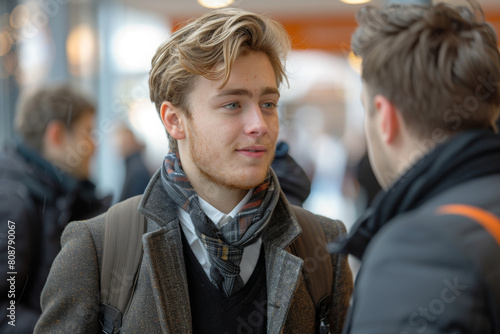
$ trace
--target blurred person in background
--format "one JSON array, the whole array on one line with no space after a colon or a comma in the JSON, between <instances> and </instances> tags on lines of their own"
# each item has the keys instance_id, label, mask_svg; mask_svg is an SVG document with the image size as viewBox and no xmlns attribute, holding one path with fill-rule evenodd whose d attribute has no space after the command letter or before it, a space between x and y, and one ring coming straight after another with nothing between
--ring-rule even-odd
<instances>
[{"instance_id":1,"label":"blurred person in background","mask_svg":"<svg viewBox=\"0 0 500 334\"><path fill-rule=\"evenodd\" d=\"M369 207L373 202L379 192L380 192L381 188L370 164L368 155L366 152L362 157L355 165L355 177L359 185L362 190L365 201L365 208Z\"/></svg>"},{"instance_id":2,"label":"blurred person in background","mask_svg":"<svg viewBox=\"0 0 500 334\"><path fill-rule=\"evenodd\" d=\"M139 141L131 129L122 124L117 129L115 135L115 144L121 157L122 157L125 165L125 176L123 186L119 200L119 202L131 197L142 194L144 191L152 175L151 175L146 166L144 161L143 152L146 146L141 142Z\"/></svg>"},{"instance_id":3,"label":"blurred person in background","mask_svg":"<svg viewBox=\"0 0 500 334\"><path fill-rule=\"evenodd\" d=\"M317 308L306 285L302 259L294 255L289 247L302 231L291 207L282 192L276 176L270 167L274 157L279 128L277 106L280 95L278 87L286 79L283 62L290 48L289 36L279 23L267 17L237 9L228 8L207 13L176 31L158 49L153 59L149 80L151 96L167 132L170 150L161 167L152 178L139 204L126 209L137 210L147 218L147 232L140 235L144 252L137 276L137 286L123 317L118 313L117 321L99 323L100 287L104 231L109 213L89 221L71 223L63 234L63 248L57 257L42 295L42 315L35 329L36 333L74 332L81 333L115 332L118 326L126 333L316 333L318 328L330 326L333 333L340 333L352 288L352 277L345 257L335 254L314 262L317 267L330 263L337 268L328 274L333 276L335 291L320 304L329 308ZM325 240L336 240L343 226L324 217ZM117 205L129 205L134 201L128 200Z\"/></svg>"},{"instance_id":4,"label":"blurred person in background","mask_svg":"<svg viewBox=\"0 0 500 334\"><path fill-rule=\"evenodd\" d=\"M275 157L271 165L271 166L279 181L281 189L290 203L299 206L303 206L304 201L307 199L311 191L311 181L302 168L289 154L289 147L287 143L283 141L279 141L276 146Z\"/></svg>"},{"instance_id":5,"label":"blurred person in background","mask_svg":"<svg viewBox=\"0 0 500 334\"><path fill-rule=\"evenodd\" d=\"M368 334L407 333L500 333L500 217L500 138L494 131L500 108L500 57L495 31L486 23L478 5L471 1L471 7L455 7L442 3L429 6L404 5L378 9L366 6L358 14L359 27L352 37L352 49L362 60L362 100L365 110L365 130L370 161L378 181L385 191L353 228L341 247L363 261L356 281L353 304L343 333Z\"/></svg>"},{"instance_id":6,"label":"blurred person in background","mask_svg":"<svg viewBox=\"0 0 500 334\"><path fill-rule=\"evenodd\" d=\"M20 97L16 116L15 125L18 135L13 146L6 149L0 153L0 216L2 220L0 227L0 257L5 260L0 261L0 333L33 333L34 326L41 312L40 305L40 295L53 261L60 250L60 237L67 224L72 220L91 218L105 211L109 205L109 199L97 199L94 185L89 181L90 171L90 161L94 153L94 144L91 134L94 126L95 108L93 102L76 90L65 85L36 89ZM12 268L6 259L15 250L15 261ZM15 300L15 309L12 313L11 300ZM15 319L8 316L15 313ZM15 275L6 274L14 271ZM8 239L11 234L15 236Z\"/></svg>"}]
</instances>

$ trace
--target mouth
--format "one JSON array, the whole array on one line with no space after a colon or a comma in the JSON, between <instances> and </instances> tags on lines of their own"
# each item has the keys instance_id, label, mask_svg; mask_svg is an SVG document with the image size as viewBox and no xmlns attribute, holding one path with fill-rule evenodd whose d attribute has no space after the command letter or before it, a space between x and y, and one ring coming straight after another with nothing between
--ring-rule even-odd
<instances>
[{"instance_id":1,"label":"mouth","mask_svg":"<svg viewBox=\"0 0 500 334\"><path fill-rule=\"evenodd\" d=\"M251 146L249 147L245 147L241 149L238 149L235 151L243 155L254 158L260 158L264 156L267 151L268 151L266 147L262 146Z\"/></svg>"}]
</instances>

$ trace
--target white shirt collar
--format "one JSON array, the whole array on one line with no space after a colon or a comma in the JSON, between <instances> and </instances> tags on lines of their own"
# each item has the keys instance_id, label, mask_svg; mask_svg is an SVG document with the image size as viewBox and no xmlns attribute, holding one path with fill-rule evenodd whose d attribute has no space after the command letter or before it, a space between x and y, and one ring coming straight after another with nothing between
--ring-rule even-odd
<instances>
[{"instance_id":1,"label":"white shirt collar","mask_svg":"<svg viewBox=\"0 0 500 334\"><path fill-rule=\"evenodd\" d=\"M251 197L253 193L253 189L251 189L238 204L234 207L232 211L227 215L217 209L200 197L198 197L201 208L204 212L215 224L220 229L219 223L222 218L226 216L231 216L233 219L241 209L247 204Z\"/></svg>"},{"instance_id":2,"label":"white shirt collar","mask_svg":"<svg viewBox=\"0 0 500 334\"><path fill-rule=\"evenodd\" d=\"M187 212L180 207L178 207L178 213L181 226L187 241L191 248L193 253L204 270L207 276L210 277L210 269L211 265L208 253L196 234L194 225L188 212ZM256 242L246 247L243 251L242 260L240 264L240 275L245 283L248 281L258 261L262 242L262 238L259 238ZM224 217L225 214L215 208L207 202L200 198L199 197L200 206L207 216L218 225L219 220ZM238 212L248 203L253 193L253 188L247 194L229 214L231 217L235 217Z\"/></svg>"}]
</instances>

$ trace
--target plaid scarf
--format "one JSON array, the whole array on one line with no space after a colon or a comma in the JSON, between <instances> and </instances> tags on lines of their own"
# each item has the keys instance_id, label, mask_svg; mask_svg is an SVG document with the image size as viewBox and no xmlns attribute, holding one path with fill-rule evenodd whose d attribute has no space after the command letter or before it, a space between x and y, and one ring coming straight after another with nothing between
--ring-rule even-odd
<instances>
[{"instance_id":1,"label":"plaid scarf","mask_svg":"<svg viewBox=\"0 0 500 334\"><path fill-rule=\"evenodd\" d=\"M198 197L183 170L178 156L174 153L169 153L165 158L161 171L162 182L167 192L180 208L188 212L193 222L197 235L208 251L211 263L210 275L220 289L229 297L233 295L243 287L244 283L240 276L240 264L244 248L258 240L268 224L272 213L279 198L280 189L274 175L272 169L264 182L255 188L249 202L241 209L239 213L226 224L218 228L213 221L209 219L201 208Z\"/></svg>"}]
</instances>

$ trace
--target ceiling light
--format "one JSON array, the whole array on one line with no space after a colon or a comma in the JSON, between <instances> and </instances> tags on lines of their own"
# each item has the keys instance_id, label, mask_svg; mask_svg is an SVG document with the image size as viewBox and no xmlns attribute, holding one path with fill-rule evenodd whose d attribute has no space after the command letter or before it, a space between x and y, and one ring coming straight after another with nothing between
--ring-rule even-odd
<instances>
[{"instance_id":1,"label":"ceiling light","mask_svg":"<svg viewBox=\"0 0 500 334\"><path fill-rule=\"evenodd\" d=\"M198 3L203 6L207 8L222 8L232 4L235 1L233 0L198 0Z\"/></svg>"},{"instance_id":2,"label":"ceiling light","mask_svg":"<svg viewBox=\"0 0 500 334\"><path fill-rule=\"evenodd\" d=\"M149 24L135 23L125 25L117 29L112 38L112 44L111 52L114 62L113 62L117 69L123 72L132 73L147 73L151 68L151 55L155 54L158 47L168 36L168 32L163 26L159 25L154 22L150 22Z\"/></svg>"},{"instance_id":3,"label":"ceiling light","mask_svg":"<svg viewBox=\"0 0 500 334\"><path fill-rule=\"evenodd\" d=\"M339 0L341 1L348 4L361 4L366 3L372 1L370 0Z\"/></svg>"},{"instance_id":4,"label":"ceiling light","mask_svg":"<svg viewBox=\"0 0 500 334\"><path fill-rule=\"evenodd\" d=\"M86 24L82 24L72 29L68 36L66 44L66 52L71 74L78 76L82 76L91 72L92 67L96 61L97 53L97 46L98 42L92 27Z\"/></svg>"}]
</instances>

